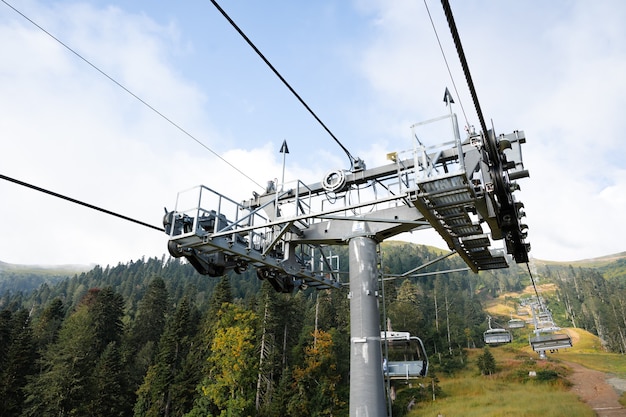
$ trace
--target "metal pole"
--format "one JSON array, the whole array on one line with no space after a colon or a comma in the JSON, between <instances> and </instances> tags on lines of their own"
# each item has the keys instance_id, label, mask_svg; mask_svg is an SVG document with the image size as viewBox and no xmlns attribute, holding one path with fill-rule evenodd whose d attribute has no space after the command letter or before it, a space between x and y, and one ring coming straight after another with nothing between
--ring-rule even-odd
<instances>
[{"instance_id":1,"label":"metal pole","mask_svg":"<svg viewBox=\"0 0 626 417\"><path fill-rule=\"evenodd\" d=\"M383 329L385 332L385 337L381 344L384 344L383 355L385 363L389 364L388 363L389 356L388 355L388 351L389 349L387 337L388 333L387 332L391 330L389 327L387 320L388 320L386 310L385 285L382 272L380 275L380 284L382 300L383 318ZM387 405L387 415L392 417L392 406L391 385L389 377L385 379L385 373L387 370L383 368L383 375L385 386L385 394ZM383 258L381 256L381 270L384 270Z\"/></svg>"},{"instance_id":2,"label":"metal pole","mask_svg":"<svg viewBox=\"0 0 626 417\"><path fill-rule=\"evenodd\" d=\"M280 150L279 152L283 154L283 158L282 175L280 191L284 191L285 174L286 156L289 152L287 145L286 140L284 140Z\"/></svg>"},{"instance_id":3,"label":"metal pole","mask_svg":"<svg viewBox=\"0 0 626 417\"><path fill-rule=\"evenodd\" d=\"M376 247L377 243L370 237L352 237L349 242L350 300L350 320L351 342L350 365L350 396L349 413L350 417L386 417L384 384L382 368L382 360L378 298Z\"/></svg>"}]
</instances>

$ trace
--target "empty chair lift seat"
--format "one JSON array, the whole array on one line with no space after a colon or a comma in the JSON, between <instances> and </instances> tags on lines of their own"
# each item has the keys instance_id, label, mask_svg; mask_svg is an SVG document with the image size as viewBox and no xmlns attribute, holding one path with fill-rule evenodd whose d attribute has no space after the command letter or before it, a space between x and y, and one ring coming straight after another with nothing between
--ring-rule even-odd
<instances>
[{"instance_id":1,"label":"empty chair lift seat","mask_svg":"<svg viewBox=\"0 0 626 417\"><path fill-rule=\"evenodd\" d=\"M428 367L428 361L422 340L415 336L410 336L409 332L403 332L391 331L387 332L383 331L381 334L381 342L387 343L388 359L383 362L383 370L386 378L394 380L406 380L423 377L427 375Z\"/></svg>"},{"instance_id":2,"label":"empty chair lift seat","mask_svg":"<svg viewBox=\"0 0 626 417\"><path fill-rule=\"evenodd\" d=\"M559 332L552 332L548 333L541 333L530 338L530 344L533 350L537 352L548 351L555 351L559 349L568 348L572 348L572 341L569 335Z\"/></svg>"},{"instance_id":3,"label":"empty chair lift seat","mask_svg":"<svg viewBox=\"0 0 626 417\"><path fill-rule=\"evenodd\" d=\"M504 329L490 329L484 332L484 342L487 344L499 344L510 343L512 340L511 334L508 330Z\"/></svg>"},{"instance_id":4,"label":"empty chair lift seat","mask_svg":"<svg viewBox=\"0 0 626 417\"><path fill-rule=\"evenodd\" d=\"M508 323L508 327L511 329L517 328L521 328L525 327L525 321L521 319L510 319Z\"/></svg>"}]
</instances>

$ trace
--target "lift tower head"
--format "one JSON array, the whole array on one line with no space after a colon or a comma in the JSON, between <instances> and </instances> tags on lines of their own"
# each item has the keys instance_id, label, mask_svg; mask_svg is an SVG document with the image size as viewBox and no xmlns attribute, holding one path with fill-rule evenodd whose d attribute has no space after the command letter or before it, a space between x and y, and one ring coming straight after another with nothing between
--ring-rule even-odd
<instances>
[{"instance_id":1,"label":"lift tower head","mask_svg":"<svg viewBox=\"0 0 626 417\"><path fill-rule=\"evenodd\" d=\"M340 288L344 285L334 270L324 266L325 252L332 245L349 245L349 289L351 326L350 415L383 415L385 407L378 303L378 267L376 245L384 240L405 232L434 228L452 251L457 252L473 271L507 268L510 256L518 263L527 262L530 246L526 241L526 226L521 223L523 204L512 195L519 187L516 180L529 176L522 163L521 146L526 140L522 131L497 136L491 131L477 134L470 130L462 140L455 114L451 114L412 125L412 148L388 154L391 163L368 169L360 159L348 170L334 170L327 173L319 183L305 184L300 181L278 184L271 180L263 194L254 193L251 199L239 203L203 185L178 194L175 211L166 211L164 221L169 253L175 257L185 257L200 274L220 276L230 271L241 272L254 267L260 280L267 280L277 291L288 293L301 288ZM439 145L425 147L417 132L440 122L446 126L447 140ZM493 241L504 240L504 249L492 249Z\"/></svg>"},{"instance_id":2,"label":"lift tower head","mask_svg":"<svg viewBox=\"0 0 626 417\"><path fill-rule=\"evenodd\" d=\"M493 130L477 133L469 129L465 138L460 137L456 115L451 114L411 125L413 148L388 154L393 163L368 169L361 160L350 170L333 170L325 174L320 183L306 184L299 181L277 184L271 180L263 194L253 193L253 198L243 202L236 202L204 185L179 193L175 210L165 214L164 225L169 238L168 249L172 256L186 258L200 274L220 276L231 270L239 273L251 266L257 268L259 278L269 280L280 292L289 292L304 285L320 289L341 286L335 274L315 268L314 256L323 256L324 248L331 245L347 245L350 238L356 235L367 235L379 242L404 232L434 227L452 251L456 251L474 272L508 267L509 255L518 263L528 262L529 245L526 241L528 227L521 221L525 215L523 203L516 199L514 193L520 189L517 181L530 176L523 163L521 147L526 141L523 130L497 136ZM420 138L423 130L442 125L448 126L444 131L453 136L439 145L425 146ZM492 248L493 241L504 240L503 249Z\"/></svg>"}]
</instances>

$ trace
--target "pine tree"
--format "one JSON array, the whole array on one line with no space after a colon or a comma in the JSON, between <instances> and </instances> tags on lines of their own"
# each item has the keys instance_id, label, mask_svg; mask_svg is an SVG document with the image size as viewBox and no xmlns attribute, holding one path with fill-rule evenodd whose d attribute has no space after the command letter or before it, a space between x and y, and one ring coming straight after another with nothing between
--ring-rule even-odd
<instances>
[{"instance_id":1,"label":"pine tree","mask_svg":"<svg viewBox=\"0 0 626 417\"><path fill-rule=\"evenodd\" d=\"M223 276L213 290L206 310L199 326L191 342L192 348L190 348L186 358L182 362L182 368L178 376L176 388L180 393L181 398L185 398L184 410L189 411L186 415L202 416L213 415L220 412L201 391L201 382L211 371L211 364L207 361L213 341L215 330L218 325L218 315L222 305L232 303L233 297L229 276Z\"/></svg>"},{"instance_id":2,"label":"pine tree","mask_svg":"<svg viewBox=\"0 0 626 417\"><path fill-rule=\"evenodd\" d=\"M38 348L42 351L50 344L56 342L60 328L65 316L65 309L62 300L59 298L55 298L42 312L35 326L35 337L38 343Z\"/></svg>"},{"instance_id":3,"label":"pine tree","mask_svg":"<svg viewBox=\"0 0 626 417\"><path fill-rule=\"evenodd\" d=\"M264 281L261 288L261 292L257 309L257 316L262 318L260 321L260 328L258 332L257 339L259 342L259 373L257 377L256 393L255 398L255 407L258 412L265 405L271 403L272 393L274 386L274 376L279 377L280 373L279 349L277 344L278 334L282 326L279 325L281 313L286 313L279 311L278 304L278 295L267 281Z\"/></svg>"},{"instance_id":4,"label":"pine tree","mask_svg":"<svg viewBox=\"0 0 626 417\"><path fill-rule=\"evenodd\" d=\"M39 376L26 386L25 390L28 394L25 403L23 415L27 417L51 417L71 415L88 415L89 411L86 400L94 395L93 388L91 384L91 375L97 356L94 349L95 341L95 331L93 325L93 318L89 315L88 304L81 304L71 316L66 319L59 333L58 341L48 346L42 359L43 371Z\"/></svg>"},{"instance_id":5,"label":"pine tree","mask_svg":"<svg viewBox=\"0 0 626 417\"><path fill-rule=\"evenodd\" d=\"M0 369L4 368L6 359L8 355L8 351L11 344L11 332L12 312L8 309L4 309L0 311Z\"/></svg>"},{"instance_id":6,"label":"pine tree","mask_svg":"<svg viewBox=\"0 0 626 417\"><path fill-rule=\"evenodd\" d=\"M27 310L23 309L13 314L11 321L10 343L6 357L0 370L0 415L4 417L19 416L21 412L23 402L25 398L24 389L28 377L35 372L34 363L36 355L36 347L33 338L29 314Z\"/></svg>"},{"instance_id":7,"label":"pine tree","mask_svg":"<svg viewBox=\"0 0 626 417\"><path fill-rule=\"evenodd\" d=\"M232 290L229 277L226 275L221 278L219 283L215 288L209 303L209 308L207 314L207 318L214 320L218 313L224 303L233 303L233 297Z\"/></svg>"},{"instance_id":8,"label":"pine tree","mask_svg":"<svg viewBox=\"0 0 626 417\"><path fill-rule=\"evenodd\" d=\"M187 397L189 390L185 388L186 379L181 372L183 363L189 352L195 331L195 324L192 319L191 307L187 298L183 298L174 315L168 321L160 341L155 363L149 368L143 383L138 391L138 397L134 409L135 417L170 416L182 416L187 405L190 409L192 398Z\"/></svg>"},{"instance_id":9,"label":"pine tree","mask_svg":"<svg viewBox=\"0 0 626 417\"><path fill-rule=\"evenodd\" d=\"M31 416L91 415L92 407L90 401L100 395L94 376L98 361L110 343L118 344L121 337L122 331L123 298L110 288L102 289L90 289L79 303L75 311L65 320L59 333L57 342L49 345L42 357L42 373L25 387L27 394L23 416Z\"/></svg>"},{"instance_id":10,"label":"pine tree","mask_svg":"<svg viewBox=\"0 0 626 417\"><path fill-rule=\"evenodd\" d=\"M123 359L128 372L130 389L133 393L137 391L143 380L149 367L153 364L158 347L158 343L164 330L168 308L168 294L163 278L157 277L150 282L144 296L139 303L135 320L131 325L123 347Z\"/></svg>"},{"instance_id":11,"label":"pine tree","mask_svg":"<svg viewBox=\"0 0 626 417\"><path fill-rule=\"evenodd\" d=\"M133 353L138 352L146 343L151 341L157 343L160 338L165 326L166 316L168 309L168 294L164 280L160 277L155 277L149 284L144 296L139 303L136 316L131 329L129 340L129 347Z\"/></svg>"},{"instance_id":12,"label":"pine tree","mask_svg":"<svg viewBox=\"0 0 626 417\"><path fill-rule=\"evenodd\" d=\"M128 396L125 389L126 381L125 374L122 367L121 356L116 342L110 342L106 347L97 362L94 370L92 378L94 386L94 395L89 402L90 417L120 417L125 415L125 411L127 407Z\"/></svg>"},{"instance_id":13,"label":"pine tree","mask_svg":"<svg viewBox=\"0 0 626 417\"><path fill-rule=\"evenodd\" d=\"M421 310L423 309L419 302L420 291L419 286L405 279L397 290L397 298L391 303L387 309L388 316L392 326L393 330L400 331L407 331L413 335L417 335L420 329L420 320L422 316Z\"/></svg>"},{"instance_id":14,"label":"pine tree","mask_svg":"<svg viewBox=\"0 0 626 417\"><path fill-rule=\"evenodd\" d=\"M89 307L89 312L92 318L95 332L95 342L94 349L99 356L109 344L113 342L119 345L123 332L123 326L122 319L124 311L124 300L122 296L114 291L110 286L96 292L93 304Z\"/></svg>"}]
</instances>

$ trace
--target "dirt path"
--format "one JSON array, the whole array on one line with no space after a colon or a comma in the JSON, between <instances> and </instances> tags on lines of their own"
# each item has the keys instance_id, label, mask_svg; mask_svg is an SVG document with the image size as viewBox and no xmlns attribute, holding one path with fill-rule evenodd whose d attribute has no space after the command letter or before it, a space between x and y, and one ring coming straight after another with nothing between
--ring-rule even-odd
<instances>
[{"instance_id":1,"label":"dirt path","mask_svg":"<svg viewBox=\"0 0 626 417\"><path fill-rule=\"evenodd\" d=\"M622 407L618 400L621 394L618 394L618 389L622 392L626 387L626 381L618 378L613 378L607 379L607 375L603 372L592 370L572 362L563 362L572 369L572 373L568 378L573 385L572 390L574 392L595 411L598 417L609 417L626 416L626 409Z\"/></svg>"}]
</instances>

